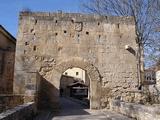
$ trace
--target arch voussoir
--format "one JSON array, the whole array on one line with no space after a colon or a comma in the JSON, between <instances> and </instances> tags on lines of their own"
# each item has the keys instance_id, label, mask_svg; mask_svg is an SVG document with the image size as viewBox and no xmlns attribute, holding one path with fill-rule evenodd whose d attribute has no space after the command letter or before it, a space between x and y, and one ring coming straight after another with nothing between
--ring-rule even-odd
<instances>
[{"instance_id":1,"label":"arch voussoir","mask_svg":"<svg viewBox=\"0 0 160 120\"><path fill-rule=\"evenodd\" d=\"M61 74L67 70L68 69L73 67L77 67L82 69L86 71L90 78L90 93L91 91L90 98L90 108L93 109L100 109L101 101L101 96L96 94L102 93L100 92L101 90L101 79L98 69L92 64L83 59L79 58L72 58L74 59L70 59L63 61L62 61L54 67L54 71L55 70L60 74ZM61 80L57 81L60 85L60 81ZM55 73L56 72L52 73L55 74ZM55 76L57 75L52 75Z\"/></svg>"}]
</instances>

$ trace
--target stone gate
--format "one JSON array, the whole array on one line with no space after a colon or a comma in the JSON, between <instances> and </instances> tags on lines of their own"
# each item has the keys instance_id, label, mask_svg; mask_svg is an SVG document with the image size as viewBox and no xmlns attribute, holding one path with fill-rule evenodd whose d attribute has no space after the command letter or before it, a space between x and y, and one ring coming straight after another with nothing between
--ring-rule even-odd
<instances>
[{"instance_id":1,"label":"stone gate","mask_svg":"<svg viewBox=\"0 0 160 120\"><path fill-rule=\"evenodd\" d=\"M58 105L60 79L63 72L69 68L74 67L78 67L86 70L90 78L90 108L95 109L106 107L111 99L119 98L125 101L135 101L135 96L134 91L138 89L137 68L136 57L135 55L137 46L136 42L135 27L134 21L132 17L118 17L90 15L75 13L52 13L30 12L21 12L19 18L19 27L16 51L15 69L14 86L14 94L21 94L25 95L25 101L31 101L36 99L34 98L42 99L50 102L54 106ZM132 52L124 48L127 44L132 50ZM37 97L39 92L41 93L41 97Z\"/></svg>"}]
</instances>

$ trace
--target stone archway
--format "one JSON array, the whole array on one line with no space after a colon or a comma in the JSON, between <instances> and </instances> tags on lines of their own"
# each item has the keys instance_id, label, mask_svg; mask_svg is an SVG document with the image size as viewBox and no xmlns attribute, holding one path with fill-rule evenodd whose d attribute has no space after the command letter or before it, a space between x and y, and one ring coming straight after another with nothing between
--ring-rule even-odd
<instances>
[{"instance_id":1,"label":"stone archway","mask_svg":"<svg viewBox=\"0 0 160 120\"><path fill-rule=\"evenodd\" d=\"M58 91L53 93L55 94L51 96L53 100L51 100L55 102L56 103L52 103L58 105L59 97L59 92L60 80L63 72L67 70L68 68L77 67L82 69L86 71L90 78L90 108L93 109L100 109L101 103L101 77L99 72L97 68L92 64L83 59L79 58L73 58L63 61L59 62L59 64L55 65L51 71L46 73L47 74L43 77L52 84L56 89Z\"/></svg>"}]
</instances>

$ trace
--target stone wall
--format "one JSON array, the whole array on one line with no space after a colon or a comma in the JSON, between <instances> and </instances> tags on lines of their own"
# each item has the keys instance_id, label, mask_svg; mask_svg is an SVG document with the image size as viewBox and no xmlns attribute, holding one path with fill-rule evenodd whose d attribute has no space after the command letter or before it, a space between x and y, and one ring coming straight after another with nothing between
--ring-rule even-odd
<instances>
[{"instance_id":1,"label":"stone wall","mask_svg":"<svg viewBox=\"0 0 160 120\"><path fill-rule=\"evenodd\" d=\"M160 120L160 106L159 104L151 105L153 106L149 105L145 105L132 103L128 103L117 100L112 100L114 101L110 102L110 109L112 110L120 113L133 118L136 118L136 120Z\"/></svg>"},{"instance_id":2,"label":"stone wall","mask_svg":"<svg viewBox=\"0 0 160 120\"><path fill-rule=\"evenodd\" d=\"M8 109L10 109L16 107L18 105L23 104L24 100L23 96L19 95L13 95L1 94L0 97L0 112L4 111Z\"/></svg>"},{"instance_id":3,"label":"stone wall","mask_svg":"<svg viewBox=\"0 0 160 120\"><path fill-rule=\"evenodd\" d=\"M0 89L0 94L12 94L13 92L13 84L14 68L15 57L15 53L14 51L0 50L0 58L1 56L0 61L0 82L1 80Z\"/></svg>"},{"instance_id":4,"label":"stone wall","mask_svg":"<svg viewBox=\"0 0 160 120\"><path fill-rule=\"evenodd\" d=\"M35 116L36 112L35 104L32 102L28 103L27 103L16 107L12 109L6 111L0 114L0 120L32 120L33 116Z\"/></svg>"},{"instance_id":5,"label":"stone wall","mask_svg":"<svg viewBox=\"0 0 160 120\"><path fill-rule=\"evenodd\" d=\"M37 108L40 109L50 109L52 110L59 109L59 104L57 103L58 104L54 104L55 102L58 98L56 100L54 97L55 93L59 93L56 91L58 91L56 87L55 89L55 86L48 81L42 76L38 73L37 74L37 90L36 94L38 96L35 98L33 97L32 99L32 96L28 96L31 97L32 100L36 99Z\"/></svg>"},{"instance_id":6,"label":"stone wall","mask_svg":"<svg viewBox=\"0 0 160 120\"><path fill-rule=\"evenodd\" d=\"M29 12L21 12L19 19L19 27L17 44L16 51L16 56L14 86L14 92L19 94L31 95L30 92L33 95L36 90L36 74L34 73L38 72L49 84L53 85L57 92L59 92L60 80L62 73L69 68L78 67L86 71L90 79L90 98L91 108L100 108L105 107L109 104L109 99L115 98L121 96L125 101L128 96L128 91L133 91L138 89L137 70L137 66L135 54L137 49L135 29L134 21L132 17L118 17L90 15L71 13L43 13L39 12L35 13ZM58 99L59 93L54 92L52 96L54 100ZM132 51L125 50L125 45L129 45L132 49ZM131 99L134 101L134 98Z\"/></svg>"},{"instance_id":7,"label":"stone wall","mask_svg":"<svg viewBox=\"0 0 160 120\"><path fill-rule=\"evenodd\" d=\"M12 36L0 25L0 84L1 82L0 87L0 94L9 94L13 93L13 83L14 69L15 55L16 39Z\"/></svg>"}]
</instances>

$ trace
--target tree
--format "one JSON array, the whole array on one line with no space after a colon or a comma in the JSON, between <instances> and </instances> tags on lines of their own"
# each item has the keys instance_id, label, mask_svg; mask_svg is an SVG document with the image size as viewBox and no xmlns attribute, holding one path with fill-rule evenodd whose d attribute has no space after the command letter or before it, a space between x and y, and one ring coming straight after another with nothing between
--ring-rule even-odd
<instances>
[{"instance_id":1,"label":"tree","mask_svg":"<svg viewBox=\"0 0 160 120\"><path fill-rule=\"evenodd\" d=\"M156 30L156 25L158 20L155 19L160 19L156 12L155 11L159 8L158 5L158 1L160 6L160 1L158 0L89 0L88 2L84 2L83 6L88 11L101 15L123 16L133 16L133 18L135 22L135 32L137 36L136 41L138 48L136 57L137 59L137 67L139 75L138 74L139 82L139 88L141 88L144 78L144 52L147 56L148 53L148 56L151 55L151 52L157 50L158 46L159 47L157 43L158 39L155 36L157 35L159 39L159 35Z\"/></svg>"},{"instance_id":2,"label":"tree","mask_svg":"<svg viewBox=\"0 0 160 120\"><path fill-rule=\"evenodd\" d=\"M154 5L153 3L152 14L151 16L154 20L154 22L152 23L154 27L154 31L155 31L152 35L152 44L150 44L147 46L145 46L149 49L145 49L148 51L145 53L150 53L146 55L146 59L147 57L152 64L152 60L154 63L159 63L160 59L160 0L155 0Z\"/></svg>"}]
</instances>

